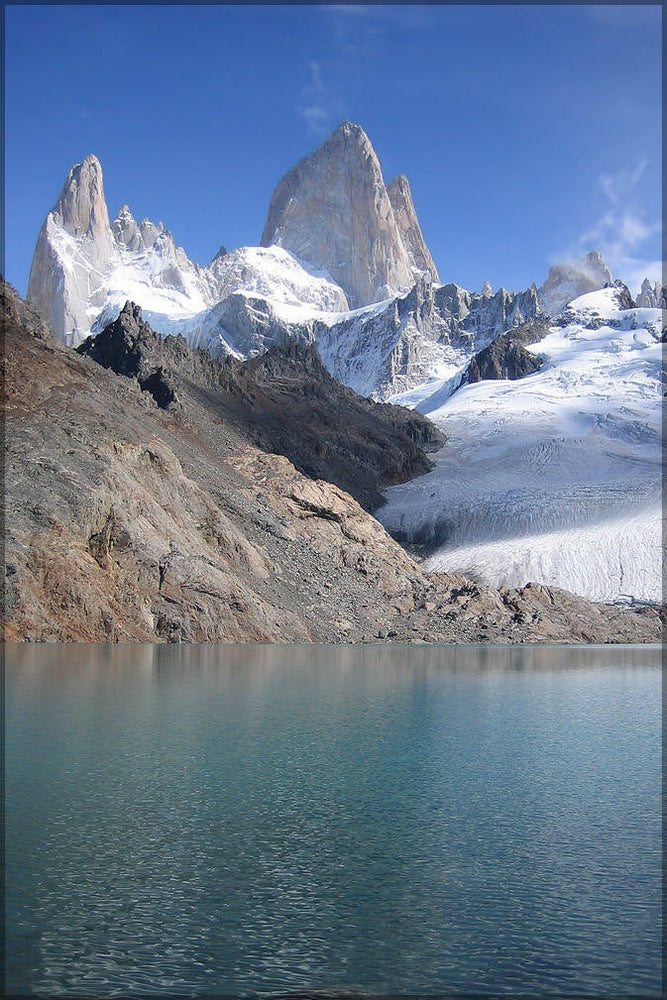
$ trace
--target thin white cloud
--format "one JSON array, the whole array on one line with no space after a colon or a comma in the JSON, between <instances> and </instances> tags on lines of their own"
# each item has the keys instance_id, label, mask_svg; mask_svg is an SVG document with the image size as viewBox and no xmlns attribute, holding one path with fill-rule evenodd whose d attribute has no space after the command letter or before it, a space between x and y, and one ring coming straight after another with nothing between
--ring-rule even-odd
<instances>
[{"instance_id":1,"label":"thin white cloud","mask_svg":"<svg viewBox=\"0 0 667 1000\"><path fill-rule=\"evenodd\" d=\"M336 123L339 112L339 101L326 85L323 77L322 68L319 62L313 60L308 65L310 80L303 90L296 108L298 116L305 122L310 134L318 138L325 136Z\"/></svg>"},{"instance_id":2,"label":"thin white cloud","mask_svg":"<svg viewBox=\"0 0 667 1000\"><path fill-rule=\"evenodd\" d=\"M597 182L599 187L606 196L612 205L616 206L633 191L648 165L648 160L643 158L634 169L623 170L613 174L604 173L599 176Z\"/></svg>"},{"instance_id":3,"label":"thin white cloud","mask_svg":"<svg viewBox=\"0 0 667 1000\"><path fill-rule=\"evenodd\" d=\"M613 274L625 280L634 292L638 290L644 276L658 281L662 272L662 264L640 252L649 249L646 244L662 231L660 220L647 220L645 213L636 207L634 192L648 165L648 160L642 160L632 167L612 173L603 173L597 178L596 188L606 201L606 207L595 223L582 233L572 256L593 248L598 249L606 260Z\"/></svg>"}]
</instances>

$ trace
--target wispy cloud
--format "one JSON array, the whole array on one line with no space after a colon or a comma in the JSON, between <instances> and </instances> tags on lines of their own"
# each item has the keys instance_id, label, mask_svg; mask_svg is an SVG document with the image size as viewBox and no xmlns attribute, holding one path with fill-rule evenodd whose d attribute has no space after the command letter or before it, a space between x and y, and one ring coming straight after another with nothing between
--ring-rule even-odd
<instances>
[{"instance_id":1,"label":"wispy cloud","mask_svg":"<svg viewBox=\"0 0 667 1000\"><path fill-rule=\"evenodd\" d=\"M596 222L580 235L573 256L592 248L599 249L614 275L622 277L635 291L644 276L654 276L662 270L661 262L645 257L641 252L649 249L646 244L661 232L661 222L657 220L647 220L645 213L636 206L635 191L648 165L648 160L641 160L634 166L612 173L603 173L598 176L595 187L598 195L602 197L604 209Z\"/></svg>"},{"instance_id":2,"label":"wispy cloud","mask_svg":"<svg viewBox=\"0 0 667 1000\"><path fill-rule=\"evenodd\" d=\"M602 173L597 180L598 186L613 206L618 206L622 200L632 193L648 165L648 159L643 159L633 168L619 171L615 174Z\"/></svg>"},{"instance_id":3,"label":"wispy cloud","mask_svg":"<svg viewBox=\"0 0 667 1000\"><path fill-rule=\"evenodd\" d=\"M310 135L320 138L346 117L354 117L356 102L364 98L368 80L379 60L394 7L368 4L321 4L316 8L319 16L317 46L305 68L307 81L297 98L295 111L305 124Z\"/></svg>"},{"instance_id":4,"label":"wispy cloud","mask_svg":"<svg viewBox=\"0 0 667 1000\"><path fill-rule=\"evenodd\" d=\"M336 122L340 112L340 100L325 83L320 63L313 60L308 65L309 81L302 91L296 110L298 114L306 124L310 135L320 138L327 134Z\"/></svg>"}]
</instances>

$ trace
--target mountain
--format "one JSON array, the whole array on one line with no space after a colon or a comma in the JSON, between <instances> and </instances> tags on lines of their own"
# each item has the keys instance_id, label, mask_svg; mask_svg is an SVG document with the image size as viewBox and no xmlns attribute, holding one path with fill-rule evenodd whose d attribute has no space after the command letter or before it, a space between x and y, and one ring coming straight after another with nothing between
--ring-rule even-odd
<instances>
[{"instance_id":1,"label":"mountain","mask_svg":"<svg viewBox=\"0 0 667 1000\"><path fill-rule=\"evenodd\" d=\"M404 245L375 151L363 129L349 122L343 122L317 150L303 159L284 176L273 193L261 242L262 246L279 245L292 252L299 259L326 270L345 292L351 307L356 308L390 298L410 288L414 281L412 256ZM410 207L416 225L416 217L410 201ZM413 221L406 218L404 225L409 226Z\"/></svg>"},{"instance_id":2,"label":"mountain","mask_svg":"<svg viewBox=\"0 0 667 1000\"><path fill-rule=\"evenodd\" d=\"M44 222L38 238L28 284L28 297L49 321L58 337L66 343L76 344L82 341L100 315L119 311L128 296L136 291L147 308L176 320L207 310L217 299L216 275L192 263L161 222L156 225L146 218L138 225L125 205L111 224L104 194L102 168L97 158L91 155L70 170L58 200Z\"/></svg>"},{"instance_id":3,"label":"mountain","mask_svg":"<svg viewBox=\"0 0 667 1000\"><path fill-rule=\"evenodd\" d=\"M598 250L592 250L585 256L578 260L552 266L546 280L538 292L539 302L544 312L551 316L557 316L567 303L588 292L599 290L613 283L612 275Z\"/></svg>"},{"instance_id":4,"label":"mountain","mask_svg":"<svg viewBox=\"0 0 667 1000\"><path fill-rule=\"evenodd\" d=\"M596 250L577 264L553 267L544 286L515 293L501 288L494 294L487 281L479 295L453 284L440 284L437 270L423 239L407 178L401 175L385 186L378 158L361 127L345 122L317 149L286 174L273 193L261 247L222 248L205 268L190 261L162 223L137 222L126 204L109 223L100 162L92 155L69 171L61 196L39 232L27 297L39 307L62 340L75 346L116 319L127 300L141 305L145 319L163 336L181 334L192 346L208 349L213 356L245 359L292 340L315 345L331 375L363 395L410 404L410 393L428 382L428 392L452 393L473 355L487 348L496 337L527 321L557 314L574 295L612 282L611 273ZM642 301L656 297L653 288Z\"/></svg>"},{"instance_id":5,"label":"mountain","mask_svg":"<svg viewBox=\"0 0 667 1000\"><path fill-rule=\"evenodd\" d=\"M127 205L122 206L117 217L110 223L104 192L102 169L96 157L91 155L70 170L60 196L41 229L35 250L28 285L28 299L38 307L61 340L72 345L80 344L91 331L98 332L117 316L128 299L140 302L147 316L164 335L181 332L195 343L207 342L204 322L212 307L232 294L247 293L295 310L347 311L346 295L326 275L304 268L290 253L280 248L242 248L229 254L220 252L206 268L193 263L162 222L156 224L145 218L138 224ZM243 353L213 332L213 349L222 352ZM264 347L250 343L248 351Z\"/></svg>"},{"instance_id":6,"label":"mountain","mask_svg":"<svg viewBox=\"0 0 667 1000\"><path fill-rule=\"evenodd\" d=\"M442 285L421 233L408 183L402 176L385 186L377 156L362 128L344 122L321 147L288 172L273 194L261 247L222 248L205 268L191 262L162 223L137 222L126 204L110 222L99 161L92 155L72 169L38 237L28 294L65 344L87 343L79 372L91 373L92 358L135 387L131 409L147 436L171 427L168 448L187 466L186 439L194 442L202 470L219 434L289 463L290 474L324 482L374 511L397 539L427 555L431 574L464 570L486 588L521 587L529 580L607 601L656 601L659 597L658 552L660 392L661 307L666 296L661 284L645 281L636 301L595 250L576 262L553 266L542 288L472 292L450 282ZM446 439L431 468L421 451L436 441L401 409L376 410L377 401L389 401L430 416ZM34 361L49 386L48 355L77 399L82 381L67 375L74 361L51 346ZM120 417L112 405L95 424L94 377L84 416L97 428ZM34 447L48 453L47 425L29 408ZM26 306L17 305L18 326L37 327ZM273 490L269 471L256 491ZM21 539L40 525L27 518ZM113 486L98 462L94 473ZM225 477L228 454L214 476ZM306 503L303 517L321 517Z\"/></svg>"},{"instance_id":7,"label":"mountain","mask_svg":"<svg viewBox=\"0 0 667 1000\"><path fill-rule=\"evenodd\" d=\"M4 639L11 641L280 642L660 641L660 618L654 609L622 609L598 605L558 590L534 585L498 591L455 576L427 574L350 495L334 483L304 475L286 456L261 448L254 439L258 429L268 428L272 448L282 420L287 436L307 438L306 395L323 393L319 419L325 417L335 385L327 382L311 349L275 350L247 366L192 349L178 336L161 339L144 324L137 307L127 306L115 331L103 331L101 342L125 371L122 375L61 344L38 313L5 284L1 285L6 399ZM352 471L356 453L346 450L344 429L353 414L374 421L375 408L348 410L343 390L323 441ZM160 368L174 395L170 401L154 394ZM392 447L408 457L416 443L394 435ZM381 438L393 435L394 411L388 407L389 420L375 426ZM383 446L366 453L366 461L382 459ZM423 426L406 413L402 429ZM288 415L295 404L303 407L289 426Z\"/></svg>"},{"instance_id":8,"label":"mountain","mask_svg":"<svg viewBox=\"0 0 667 1000\"><path fill-rule=\"evenodd\" d=\"M530 579L576 592L596 601L661 602L661 550L662 314L657 308L636 308L627 287L619 283L574 299L558 318L532 332L522 345L540 369L514 381L485 378L444 394L424 386L413 392L410 402L440 426L448 441L435 457L436 469L414 482L391 489L378 516L393 536L427 554L426 568L432 572L457 570L489 586L515 586ZM514 336L521 337L521 328L496 343L497 349Z\"/></svg>"},{"instance_id":9,"label":"mountain","mask_svg":"<svg viewBox=\"0 0 667 1000\"><path fill-rule=\"evenodd\" d=\"M401 483L433 468L425 452L437 449L445 440L432 423L417 412L362 398L333 378L325 369L315 348L293 341L284 346L275 346L243 364L228 356L223 363L204 352L193 351L181 336L162 338L144 321L140 307L128 301L118 318L97 335L86 339L77 352L126 377L136 378L141 388L149 392L162 409L180 403L177 387L186 376L215 396L218 412L237 425L265 450L286 456L298 470L314 479L327 479L347 492L369 511L381 505L385 486Z\"/></svg>"},{"instance_id":10,"label":"mountain","mask_svg":"<svg viewBox=\"0 0 667 1000\"><path fill-rule=\"evenodd\" d=\"M417 275L424 272L430 275L433 282L439 284L439 276L433 259L424 240L417 216L408 179L403 175L399 175L387 186L387 192L402 242L407 252L413 270Z\"/></svg>"},{"instance_id":11,"label":"mountain","mask_svg":"<svg viewBox=\"0 0 667 1000\"><path fill-rule=\"evenodd\" d=\"M326 365L335 377L361 394L380 399L401 401L402 396L425 384L444 386L462 370L472 355L490 343L498 334L542 315L534 288L520 293L509 292L502 288L491 297L467 291L456 284L434 285L427 274L419 277L411 291L390 301L328 322L316 330L316 344Z\"/></svg>"}]
</instances>

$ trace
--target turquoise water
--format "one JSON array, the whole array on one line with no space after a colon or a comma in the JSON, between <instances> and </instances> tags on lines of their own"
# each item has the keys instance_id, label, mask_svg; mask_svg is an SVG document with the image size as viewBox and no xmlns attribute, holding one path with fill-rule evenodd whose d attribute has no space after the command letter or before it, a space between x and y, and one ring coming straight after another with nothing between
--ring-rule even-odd
<instances>
[{"instance_id":1,"label":"turquoise water","mask_svg":"<svg viewBox=\"0 0 667 1000\"><path fill-rule=\"evenodd\" d=\"M656 647L450 647L8 646L6 650L6 935L8 992L50 996L215 995L338 989L363 993L658 995L661 984L661 653Z\"/></svg>"}]
</instances>

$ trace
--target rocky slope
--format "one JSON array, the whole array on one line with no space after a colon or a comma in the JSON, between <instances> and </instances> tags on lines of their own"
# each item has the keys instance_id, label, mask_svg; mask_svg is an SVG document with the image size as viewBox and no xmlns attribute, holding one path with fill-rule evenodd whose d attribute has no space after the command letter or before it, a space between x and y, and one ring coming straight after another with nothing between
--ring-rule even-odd
<instances>
[{"instance_id":1,"label":"rocky slope","mask_svg":"<svg viewBox=\"0 0 667 1000\"><path fill-rule=\"evenodd\" d=\"M351 494L370 512L382 503L382 489L429 471L433 467L424 450L435 450L445 439L427 419L406 409L362 398L335 380L324 367L314 347L292 342L242 363L228 357L223 362L200 351L193 351L181 337L160 338L143 319L140 307L128 302L118 318L96 337L90 337L76 350L119 374L135 378L162 408L181 404L181 389L206 393L206 404L268 451L288 457L298 470L312 478L326 478Z\"/></svg>"},{"instance_id":2,"label":"rocky slope","mask_svg":"<svg viewBox=\"0 0 667 1000\"><path fill-rule=\"evenodd\" d=\"M202 355L193 351L173 387L176 398L162 407L136 377L121 376L62 345L34 312L7 286L2 287L5 346L3 373L6 420L6 485L5 638L9 640L216 641L657 641L660 621L654 609L627 610L595 605L552 588L529 586L516 590L498 591L452 575L425 576L420 567L349 494L329 482L307 478L285 456L267 453L252 442L252 432L220 411L219 394L211 393L206 367L197 373Z\"/></svg>"}]
</instances>

